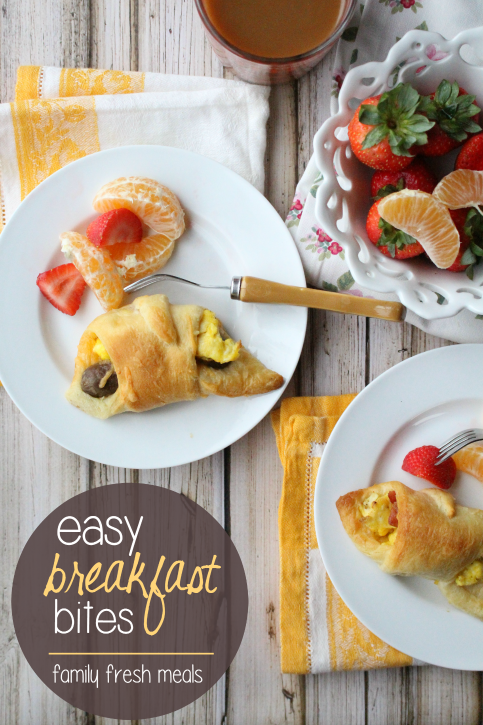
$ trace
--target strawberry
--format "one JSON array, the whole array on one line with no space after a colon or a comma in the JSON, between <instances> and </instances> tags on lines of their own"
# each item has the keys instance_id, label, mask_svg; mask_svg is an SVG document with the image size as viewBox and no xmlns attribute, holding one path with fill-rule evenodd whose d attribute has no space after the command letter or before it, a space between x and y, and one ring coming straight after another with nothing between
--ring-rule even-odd
<instances>
[{"instance_id":1,"label":"strawberry","mask_svg":"<svg viewBox=\"0 0 483 725\"><path fill-rule=\"evenodd\" d=\"M461 208L463 209L448 210L458 231L460 236L460 249L456 258L452 265L448 269L448 271L455 272L461 272L467 270L471 263L463 264L462 259L466 251L470 245L471 238L465 231L466 218L469 210Z\"/></svg>"},{"instance_id":2,"label":"strawberry","mask_svg":"<svg viewBox=\"0 0 483 725\"><path fill-rule=\"evenodd\" d=\"M459 261L461 267L465 270L468 277L473 280L474 268L479 262L483 256L483 216L478 210L474 208L469 209L451 210L450 213L460 233L460 239L468 241L462 255L457 257L455 264ZM454 214L459 212L461 216L457 220ZM464 214L463 228L461 230L461 222ZM450 271L454 271L451 266Z\"/></svg>"},{"instance_id":3,"label":"strawberry","mask_svg":"<svg viewBox=\"0 0 483 725\"><path fill-rule=\"evenodd\" d=\"M71 316L75 315L80 305L82 296L86 286L84 279L73 264L70 263L61 265L46 272L39 274L36 282L41 292L49 301L52 305L62 312Z\"/></svg>"},{"instance_id":4,"label":"strawberry","mask_svg":"<svg viewBox=\"0 0 483 725\"><path fill-rule=\"evenodd\" d=\"M119 208L107 212L101 215L88 226L86 234L90 242L98 247L122 243L140 242L143 236L141 220L131 211L123 208Z\"/></svg>"},{"instance_id":5,"label":"strawberry","mask_svg":"<svg viewBox=\"0 0 483 725\"><path fill-rule=\"evenodd\" d=\"M479 133L466 141L463 145L459 153L455 163L455 169L469 169L479 171L483 171L483 133Z\"/></svg>"},{"instance_id":6,"label":"strawberry","mask_svg":"<svg viewBox=\"0 0 483 725\"><path fill-rule=\"evenodd\" d=\"M402 190L404 188L424 191L431 194L437 183L436 178L421 159L415 158L410 165L404 169L397 171L385 171L379 170L374 172L371 182L371 197L376 201L391 193Z\"/></svg>"},{"instance_id":7,"label":"strawberry","mask_svg":"<svg viewBox=\"0 0 483 725\"><path fill-rule=\"evenodd\" d=\"M427 134L428 138L427 143L421 146L413 148L411 152L429 156L439 156L447 153L457 147L468 138L469 134L477 133L482 130L477 122L480 109L474 104L475 96L469 94L454 81L453 84L444 79L433 94L422 97L418 106L418 111L434 122L434 126Z\"/></svg>"},{"instance_id":8,"label":"strawberry","mask_svg":"<svg viewBox=\"0 0 483 725\"><path fill-rule=\"evenodd\" d=\"M354 153L359 160L372 168L393 171L408 167L415 153L413 149L427 143L426 132L434 126L434 122L419 113L415 113L421 99L418 93L409 83L399 84L390 91L367 99L359 106L349 124L348 129L349 140Z\"/></svg>"},{"instance_id":9,"label":"strawberry","mask_svg":"<svg viewBox=\"0 0 483 725\"><path fill-rule=\"evenodd\" d=\"M402 466L402 470L427 481L443 489L449 489L455 480L456 472L456 464L451 457L438 466L435 465L436 459L439 453L439 449L435 446L428 445L414 449L405 456Z\"/></svg>"},{"instance_id":10,"label":"strawberry","mask_svg":"<svg viewBox=\"0 0 483 725\"><path fill-rule=\"evenodd\" d=\"M413 257L422 254L424 250L420 243L411 236L402 231L397 229L381 218L378 209L380 199L372 205L367 218L366 229L369 238L372 243L376 245L383 254L400 260Z\"/></svg>"}]
</instances>

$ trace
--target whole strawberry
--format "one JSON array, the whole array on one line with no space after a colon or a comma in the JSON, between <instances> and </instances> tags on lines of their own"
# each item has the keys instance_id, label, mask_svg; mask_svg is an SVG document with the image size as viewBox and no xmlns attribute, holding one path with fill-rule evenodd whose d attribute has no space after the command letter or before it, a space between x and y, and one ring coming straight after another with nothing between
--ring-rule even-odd
<instances>
[{"instance_id":1,"label":"whole strawberry","mask_svg":"<svg viewBox=\"0 0 483 725\"><path fill-rule=\"evenodd\" d=\"M411 236L402 231L397 229L380 217L378 209L379 204L381 200L379 198L372 206L369 212L366 223L366 230L370 241L377 246L380 251L385 255L400 260L417 256L423 253L424 249L418 241Z\"/></svg>"},{"instance_id":2,"label":"whole strawberry","mask_svg":"<svg viewBox=\"0 0 483 725\"><path fill-rule=\"evenodd\" d=\"M449 489L455 480L456 472L456 466L454 461L451 457L436 467L435 463L440 450L435 446L422 446L411 451L405 457L402 466L403 470L413 475L423 479L437 486L442 489Z\"/></svg>"},{"instance_id":3,"label":"whole strawberry","mask_svg":"<svg viewBox=\"0 0 483 725\"><path fill-rule=\"evenodd\" d=\"M466 220L469 209L461 209L449 210L450 215L460 235L460 249L455 261L448 269L448 271L455 272L459 272L466 271L470 265L470 262L466 263L463 263L463 258L470 244L471 239L465 230Z\"/></svg>"},{"instance_id":4,"label":"whole strawberry","mask_svg":"<svg viewBox=\"0 0 483 725\"><path fill-rule=\"evenodd\" d=\"M414 148L427 143L426 132L434 126L434 122L416 112L421 98L415 89L409 83L401 84L390 91L367 99L359 106L349 124L348 133L352 150L358 159L372 168L392 171L404 168L410 164L415 153Z\"/></svg>"},{"instance_id":5,"label":"whole strawberry","mask_svg":"<svg viewBox=\"0 0 483 725\"><path fill-rule=\"evenodd\" d=\"M463 145L456 160L455 169L469 169L477 171L483 171L483 133L479 133L466 141Z\"/></svg>"},{"instance_id":6,"label":"whole strawberry","mask_svg":"<svg viewBox=\"0 0 483 725\"><path fill-rule=\"evenodd\" d=\"M371 182L371 195L375 202L391 193L401 190L405 188L409 189L425 191L427 193L432 193L437 183L436 178L421 159L415 158L407 168L397 171L385 171L379 170L374 172Z\"/></svg>"},{"instance_id":7,"label":"whole strawberry","mask_svg":"<svg viewBox=\"0 0 483 725\"><path fill-rule=\"evenodd\" d=\"M434 123L434 127L427 133L428 139L426 144L413 149L413 151L426 156L439 156L447 153L460 145L467 139L469 134L477 133L483 129L477 124L480 108L474 104L475 96L469 94L455 82L451 83L444 79L439 85L436 91L429 96L422 96L417 110Z\"/></svg>"},{"instance_id":8,"label":"whole strawberry","mask_svg":"<svg viewBox=\"0 0 483 725\"><path fill-rule=\"evenodd\" d=\"M450 213L459 231L462 247L458 256L454 264L458 262L461 269L455 270L450 267L450 271L466 271L467 276L473 280L474 267L479 263L483 256L483 216L478 210L474 208L467 209L451 210ZM455 216L457 212L460 216Z\"/></svg>"}]
</instances>

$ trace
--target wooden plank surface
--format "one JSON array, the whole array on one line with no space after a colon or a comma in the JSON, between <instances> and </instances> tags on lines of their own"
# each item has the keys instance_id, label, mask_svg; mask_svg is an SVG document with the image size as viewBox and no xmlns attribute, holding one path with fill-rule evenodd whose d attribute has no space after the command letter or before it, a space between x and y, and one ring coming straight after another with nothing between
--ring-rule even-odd
<instances>
[{"instance_id":1,"label":"wooden plank surface","mask_svg":"<svg viewBox=\"0 0 483 725\"><path fill-rule=\"evenodd\" d=\"M248 579L250 602L248 624L242 646L225 678L200 700L172 715L148 721L154 725L204 723L208 725L275 725L289 723L296 725L405 725L412 723L471 725L481 722L481 675L426 667L364 673L357 672L301 677L280 674L277 511L282 477L268 418L229 450L188 466L154 471L129 471L98 465L69 454L33 428L0 389L0 446L2 546L3 550L0 649L0 723L7 725L111 725L114 721L94 717L70 707L44 686L30 669L18 648L10 615L11 580L21 549L35 527L55 506L85 489L128 479L168 487L194 499L224 523L240 552ZM21 63L85 66L231 77L213 55L191 0L4 0L1 17L0 84L2 102L13 98L16 67ZM410 327L315 311L309 315L308 333L298 371L289 389L292 394L317 395L360 391L369 381L404 358L446 343ZM282 216L291 204L295 184L310 159L313 135L328 113L333 52L301 81L272 90L266 161L266 195Z\"/></svg>"}]
</instances>

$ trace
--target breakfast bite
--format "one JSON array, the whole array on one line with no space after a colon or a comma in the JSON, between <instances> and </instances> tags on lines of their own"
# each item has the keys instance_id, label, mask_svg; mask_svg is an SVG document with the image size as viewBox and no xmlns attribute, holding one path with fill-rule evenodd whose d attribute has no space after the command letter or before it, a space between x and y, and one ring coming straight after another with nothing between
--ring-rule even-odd
<instances>
[{"instance_id":1,"label":"breakfast bite","mask_svg":"<svg viewBox=\"0 0 483 725\"><path fill-rule=\"evenodd\" d=\"M458 505L452 495L445 491L434 489L414 491L400 482L392 481L349 493L339 498L336 504L344 529L361 552L375 560L383 571L391 575L408 576L418 576L433 580L450 603L472 615L483 619L483 511Z\"/></svg>"},{"instance_id":2,"label":"breakfast bite","mask_svg":"<svg viewBox=\"0 0 483 725\"><path fill-rule=\"evenodd\" d=\"M469 566L483 557L483 511L458 505L451 493L437 489L413 490L398 481L391 481L349 493L339 498L336 504L344 529L360 551L376 561L382 570L390 574L406 576L417 575L425 578L447 582L453 581Z\"/></svg>"},{"instance_id":3,"label":"breakfast bite","mask_svg":"<svg viewBox=\"0 0 483 725\"><path fill-rule=\"evenodd\" d=\"M210 395L237 397L265 393L280 388L284 382L282 376L268 369L238 342L229 338L213 312L196 305L171 305L166 295L147 295L138 298L130 305L106 313L91 322L83 334L79 343L73 380L66 394L67 400L90 415L102 419L127 411L139 412L181 401L193 400Z\"/></svg>"}]
</instances>

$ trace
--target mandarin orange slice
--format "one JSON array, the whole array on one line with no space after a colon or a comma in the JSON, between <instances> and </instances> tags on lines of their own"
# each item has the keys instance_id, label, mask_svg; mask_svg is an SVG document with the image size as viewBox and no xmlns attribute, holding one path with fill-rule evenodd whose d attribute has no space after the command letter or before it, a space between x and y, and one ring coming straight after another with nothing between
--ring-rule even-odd
<instances>
[{"instance_id":1,"label":"mandarin orange slice","mask_svg":"<svg viewBox=\"0 0 483 725\"><path fill-rule=\"evenodd\" d=\"M156 232L165 235L173 240L179 239L185 228L184 213L179 201L173 192L165 186L154 180L141 177L122 177L104 185L95 196L93 204L95 210L102 213L119 208L126 208L135 213L145 224Z\"/></svg>"},{"instance_id":2,"label":"mandarin orange slice","mask_svg":"<svg viewBox=\"0 0 483 725\"><path fill-rule=\"evenodd\" d=\"M378 211L384 220L418 240L430 258L437 267L445 269L451 266L455 260L460 247L459 234L447 208L429 193L413 190L405 189L388 195L379 202Z\"/></svg>"},{"instance_id":3,"label":"mandarin orange slice","mask_svg":"<svg viewBox=\"0 0 483 725\"><path fill-rule=\"evenodd\" d=\"M119 272L125 282L131 282L154 272L163 267L170 258L175 246L175 241L162 234L156 234L144 238L138 243L128 243L116 244L109 247L109 253Z\"/></svg>"},{"instance_id":4,"label":"mandarin orange slice","mask_svg":"<svg viewBox=\"0 0 483 725\"><path fill-rule=\"evenodd\" d=\"M454 209L470 207L477 207L483 203L483 171L478 171L467 169L460 169L450 173L442 179L434 189L433 194L438 200L450 209Z\"/></svg>"},{"instance_id":5,"label":"mandarin orange slice","mask_svg":"<svg viewBox=\"0 0 483 725\"><path fill-rule=\"evenodd\" d=\"M455 462L457 469L470 474L483 483L483 442L477 442L462 449L452 456Z\"/></svg>"},{"instance_id":6,"label":"mandarin orange slice","mask_svg":"<svg viewBox=\"0 0 483 725\"><path fill-rule=\"evenodd\" d=\"M66 232L60 235L62 250L68 260L73 263L83 277L88 286L92 289L104 310L116 309L122 305L124 295L123 282L113 261L104 247L96 247L84 236L75 232Z\"/></svg>"}]
</instances>

